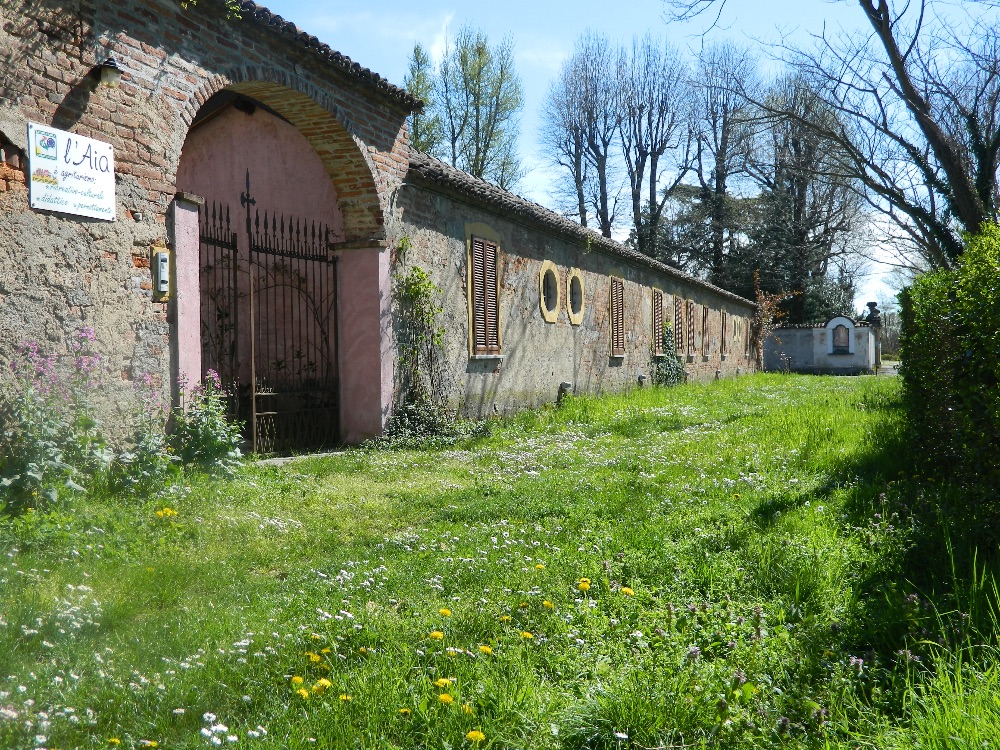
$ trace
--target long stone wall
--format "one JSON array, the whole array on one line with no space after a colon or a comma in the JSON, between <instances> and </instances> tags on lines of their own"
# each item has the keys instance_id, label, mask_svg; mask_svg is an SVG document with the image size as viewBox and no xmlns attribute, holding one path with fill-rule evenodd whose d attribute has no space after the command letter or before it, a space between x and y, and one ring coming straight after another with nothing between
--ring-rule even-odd
<instances>
[{"instance_id":1,"label":"long stone wall","mask_svg":"<svg viewBox=\"0 0 1000 750\"><path fill-rule=\"evenodd\" d=\"M752 368L747 343L752 304L597 237L541 208L478 181L421 155L397 198L389 229L390 242L409 247L397 264L397 274L414 265L424 268L442 291L447 397L452 406L467 416L478 417L554 402L561 382L570 382L575 393L596 393L638 387L641 375L649 379L653 339L653 289L663 292L665 322L674 328L674 301L679 299L684 314L681 359L692 380L732 376ZM487 232L499 237L501 357L477 357L470 354L466 250L468 235ZM625 354L619 358L610 356L609 283L614 275L624 281ZM553 323L546 320L541 306L540 273L547 264L554 266L559 288L560 305ZM583 288L582 320L574 325L567 306L569 272L578 272ZM725 349L723 353L723 310L727 316ZM491 203L491 197L510 203L506 207ZM693 327L687 322L693 310Z\"/></svg>"}]
</instances>

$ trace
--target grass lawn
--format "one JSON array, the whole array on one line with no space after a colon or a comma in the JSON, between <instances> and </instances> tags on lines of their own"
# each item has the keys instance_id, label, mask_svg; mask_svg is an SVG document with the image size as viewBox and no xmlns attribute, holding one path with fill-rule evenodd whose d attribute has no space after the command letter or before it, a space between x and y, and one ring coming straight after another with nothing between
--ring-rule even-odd
<instances>
[{"instance_id":1,"label":"grass lawn","mask_svg":"<svg viewBox=\"0 0 1000 750\"><path fill-rule=\"evenodd\" d=\"M247 465L232 481L192 477L146 500L121 499L95 491L64 511L0 520L0 748L152 747L363 748L997 747L1000 722L991 649L975 645L985 578L963 602L955 572L971 563L945 548L943 533L908 512L935 483L906 473L896 379L763 376L601 398L569 399L563 407L496 422L488 435L441 448L355 451L278 466Z\"/></svg>"}]
</instances>

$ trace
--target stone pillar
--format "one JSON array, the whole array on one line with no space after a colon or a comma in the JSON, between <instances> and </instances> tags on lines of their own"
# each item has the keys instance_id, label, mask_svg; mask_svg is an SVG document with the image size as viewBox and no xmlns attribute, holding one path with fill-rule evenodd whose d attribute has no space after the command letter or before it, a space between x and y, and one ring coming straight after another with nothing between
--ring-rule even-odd
<instances>
[{"instance_id":1,"label":"stone pillar","mask_svg":"<svg viewBox=\"0 0 1000 750\"><path fill-rule=\"evenodd\" d=\"M382 433L391 410L394 385L394 353L391 308L390 254L383 246L359 249L346 249L338 252L338 335L341 417L341 437L346 443L355 444Z\"/></svg>"},{"instance_id":2,"label":"stone pillar","mask_svg":"<svg viewBox=\"0 0 1000 750\"><path fill-rule=\"evenodd\" d=\"M174 271L174 284L172 292L174 307L174 366L172 374L176 383L179 374L185 376L191 385L200 381L202 369L201 356L201 326L199 276L200 251L198 211L205 199L190 193L177 193L172 204ZM174 393L176 399L180 393Z\"/></svg>"}]
</instances>

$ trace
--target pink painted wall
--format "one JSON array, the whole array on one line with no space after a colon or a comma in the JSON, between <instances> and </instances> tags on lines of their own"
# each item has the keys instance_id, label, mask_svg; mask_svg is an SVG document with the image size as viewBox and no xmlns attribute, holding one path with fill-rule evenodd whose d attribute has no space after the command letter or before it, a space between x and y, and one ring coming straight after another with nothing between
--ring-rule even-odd
<instances>
[{"instance_id":1,"label":"pink painted wall","mask_svg":"<svg viewBox=\"0 0 1000 750\"><path fill-rule=\"evenodd\" d=\"M258 108L251 116L229 107L190 132L183 147L177 178L177 190L202 196L210 207L213 201L229 205L232 229L238 233L241 260L246 262L245 213L239 197L246 189L246 169L250 169L250 193L256 201L256 208L330 224L333 242L344 240L344 223L332 182L310 144L292 125ZM342 250L339 254L337 320L338 362L341 396L341 438L352 444L381 433L390 410L393 390L393 358L391 329L389 256L384 248ZM198 298L199 258L196 233L192 250L177 248L178 298ZM178 363L193 363L195 359L189 328L178 336ZM241 308L238 331L241 351L249 352L248 309ZM200 347L200 317L193 317L188 305L183 323L186 327L195 322ZM281 338L288 321L277 320L268 341ZM240 362L240 381L250 382L249 357ZM250 277L240 274L240 291L245 299ZM190 224L186 215L180 213L182 226ZM186 231L186 243L193 242Z\"/></svg>"},{"instance_id":2,"label":"pink painted wall","mask_svg":"<svg viewBox=\"0 0 1000 750\"><path fill-rule=\"evenodd\" d=\"M173 202L174 260L174 299L177 331L176 335L177 371L174 376L183 374L191 385L201 380L201 362L199 272L198 204L189 200L178 198Z\"/></svg>"},{"instance_id":3,"label":"pink painted wall","mask_svg":"<svg viewBox=\"0 0 1000 750\"><path fill-rule=\"evenodd\" d=\"M343 218L337 203L337 195L321 161L306 139L295 127L259 108L251 115L230 107L189 132L182 150L177 178L177 190L228 203L242 230L244 215L239 196L245 189L246 171L250 171L252 197L256 198L258 208L329 223L334 230L335 241L343 240Z\"/></svg>"}]
</instances>

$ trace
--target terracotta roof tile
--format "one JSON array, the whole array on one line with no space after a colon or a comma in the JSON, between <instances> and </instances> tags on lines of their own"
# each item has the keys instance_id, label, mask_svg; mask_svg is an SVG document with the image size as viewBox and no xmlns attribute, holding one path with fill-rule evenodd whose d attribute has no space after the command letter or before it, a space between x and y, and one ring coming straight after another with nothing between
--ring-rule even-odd
<instances>
[{"instance_id":1,"label":"terracotta roof tile","mask_svg":"<svg viewBox=\"0 0 1000 750\"><path fill-rule=\"evenodd\" d=\"M658 271L684 284L697 287L728 299L753 306L753 302L642 254L558 214L551 210L467 173L429 155L414 151L410 159L408 179L415 178L434 185L447 188L490 208L500 209L503 213L525 219L568 237L589 243L591 247L610 255L617 256L634 265L641 265Z\"/></svg>"},{"instance_id":2,"label":"terracotta roof tile","mask_svg":"<svg viewBox=\"0 0 1000 750\"><path fill-rule=\"evenodd\" d=\"M390 83L383 77L353 61L348 57L330 48L329 46L268 9L250 0L241 0L240 5L240 13L244 19L250 19L305 48L313 51L331 65L350 77L412 111L419 111L423 109L424 103L405 90Z\"/></svg>"}]
</instances>

